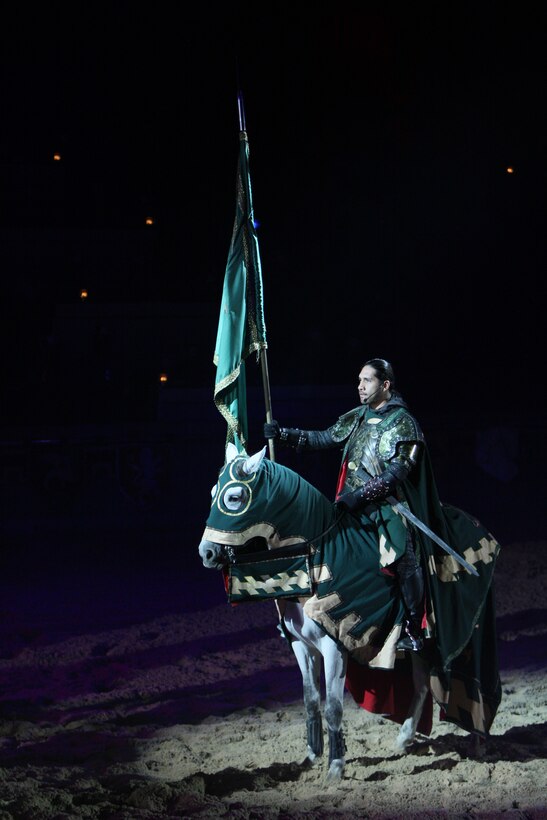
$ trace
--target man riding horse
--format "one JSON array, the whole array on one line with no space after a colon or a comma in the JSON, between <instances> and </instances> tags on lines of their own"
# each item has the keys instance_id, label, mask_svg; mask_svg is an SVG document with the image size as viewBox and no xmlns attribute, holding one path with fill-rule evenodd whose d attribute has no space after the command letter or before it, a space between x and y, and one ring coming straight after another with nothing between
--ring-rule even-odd
<instances>
[{"instance_id":1,"label":"man riding horse","mask_svg":"<svg viewBox=\"0 0 547 820\"><path fill-rule=\"evenodd\" d=\"M425 530L439 543L452 544L473 563L493 564L500 545L492 538L482 539L479 550L472 546L476 538L475 520L461 511L440 503L428 451L420 427L396 388L392 365L383 359L371 359L360 369L358 390L361 405L343 415L328 430L316 431L281 427L276 420L264 425L264 435L299 451L341 447L343 451L336 495L336 505L355 514L363 527L376 533L379 565L383 573L396 576L406 611L405 634L396 645L398 649L420 651L430 636L440 656L438 688L440 693L448 684L443 673L457 674L466 686L473 688L474 669L464 669L466 654L462 651L473 631L472 619L479 616L465 605L466 595L464 587L472 580L453 556L457 552L439 552ZM493 674L490 688L491 708L494 714L499 701L499 678ZM492 669L497 669L496 647L481 645L481 653L491 655ZM407 519L412 516L427 525L421 529L409 523ZM485 614L494 629L494 610ZM482 640L477 634L472 640Z\"/></svg>"},{"instance_id":2,"label":"man riding horse","mask_svg":"<svg viewBox=\"0 0 547 820\"><path fill-rule=\"evenodd\" d=\"M359 375L358 391L362 406L347 413L325 431L308 431L280 428L276 420L264 427L265 438L273 438L300 451L307 449L316 450L344 446L336 497L338 505L353 512L361 511L377 529L380 548L379 560L384 571L396 574L407 613L406 634L398 643L398 649L419 650L423 648L422 625L424 613L424 587L423 572L417 557L414 534L401 517L385 499L394 494L406 502L414 501L412 488L423 479L420 468L423 464L424 437L416 421L408 411L406 404L395 388L393 369L384 359L372 359L364 365ZM420 518L424 510L413 509ZM413 508L422 506L413 502Z\"/></svg>"}]
</instances>

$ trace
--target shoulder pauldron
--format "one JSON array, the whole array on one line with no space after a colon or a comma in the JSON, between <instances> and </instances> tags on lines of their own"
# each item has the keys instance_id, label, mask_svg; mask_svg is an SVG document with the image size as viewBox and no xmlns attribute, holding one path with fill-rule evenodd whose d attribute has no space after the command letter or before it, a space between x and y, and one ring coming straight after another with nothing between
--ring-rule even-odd
<instances>
[{"instance_id":1,"label":"shoulder pauldron","mask_svg":"<svg viewBox=\"0 0 547 820\"><path fill-rule=\"evenodd\" d=\"M346 440L357 426L365 408L358 407L341 416L329 429L333 441L342 442Z\"/></svg>"},{"instance_id":2,"label":"shoulder pauldron","mask_svg":"<svg viewBox=\"0 0 547 820\"><path fill-rule=\"evenodd\" d=\"M378 451L380 458L384 461L388 461L395 456L397 449L397 445L403 442L424 442L423 434L416 421L412 416L405 412L403 413L394 413L379 425L380 429L380 435L378 445Z\"/></svg>"}]
</instances>

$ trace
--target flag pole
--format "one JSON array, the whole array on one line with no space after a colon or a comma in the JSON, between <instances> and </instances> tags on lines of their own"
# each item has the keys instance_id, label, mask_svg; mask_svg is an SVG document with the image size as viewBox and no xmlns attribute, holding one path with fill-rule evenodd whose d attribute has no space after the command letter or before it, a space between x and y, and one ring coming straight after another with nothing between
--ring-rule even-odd
<instances>
[{"instance_id":1,"label":"flag pole","mask_svg":"<svg viewBox=\"0 0 547 820\"><path fill-rule=\"evenodd\" d=\"M272 419L271 400L268 369L266 351L262 348L260 355L262 375L263 387L265 404L266 418L266 423L271 423ZM272 439L268 439L269 451L269 456L271 461L275 461L274 440Z\"/></svg>"},{"instance_id":2,"label":"flag pole","mask_svg":"<svg viewBox=\"0 0 547 820\"><path fill-rule=\"evenodd\" d=\"M264 397L266 418L266 423L271 423L273 418L271 404L271 396L266 348L262 348L260 352L260 359ZM246 131L246 125L242 91L238 90L238 104L239 126L240 131ZM269 455L270 460L275 461L274 439L268 439Z\"/></svg>"}]
</instances>

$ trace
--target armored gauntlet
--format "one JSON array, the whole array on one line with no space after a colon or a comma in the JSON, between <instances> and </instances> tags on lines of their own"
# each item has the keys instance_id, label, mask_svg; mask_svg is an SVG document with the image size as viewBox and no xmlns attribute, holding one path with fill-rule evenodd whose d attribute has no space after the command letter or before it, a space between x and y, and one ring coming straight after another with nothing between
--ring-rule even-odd
<instances>
[{"instance_id":1,"label":"armored gauntlet","mask_svg":"<svg viewBox=\"0 0 547 820\"><path fill-rule=\"evenodd\" d=\"M383 499L392 493L397 483L395 476L386 470L382 475L373 477L362 486L354 491L345 494L339 497L337 501L338 505L350 511L354 511L370 502Z\"/></svg>"},{"instance_id":2,"label":"armored gauntlet","mask_svg":"<svg viewBox=\"0 0 547 820\"><path fill-rule=\"evenodd\" d=\"M264 423L264 437L267 439L274 439L282 444L293 448L300 452L306 446L307 442L307 432L299 429L281 427L276 420L272 420L272 423Z\"/></svg>"}]
</instances>

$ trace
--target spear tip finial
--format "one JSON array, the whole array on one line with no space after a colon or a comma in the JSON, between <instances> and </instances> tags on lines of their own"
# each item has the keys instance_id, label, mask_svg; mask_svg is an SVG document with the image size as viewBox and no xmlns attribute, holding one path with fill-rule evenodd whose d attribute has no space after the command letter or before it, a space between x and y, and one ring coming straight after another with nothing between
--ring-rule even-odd
<instances>
[{"instance_id":1,"label":"spear tip finial","mask_svg":"<svg viewBox=\"0 0 547 820\"><path fill-rule=\"evenodd\" d=\"M246 131L245 112L244 110L243 95L241 90L238 90L238 103L239 125L240 131Z\"/></svg>"}]
</instances>

